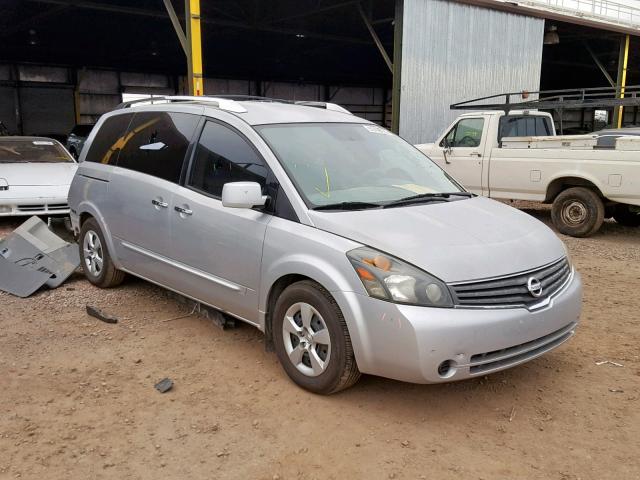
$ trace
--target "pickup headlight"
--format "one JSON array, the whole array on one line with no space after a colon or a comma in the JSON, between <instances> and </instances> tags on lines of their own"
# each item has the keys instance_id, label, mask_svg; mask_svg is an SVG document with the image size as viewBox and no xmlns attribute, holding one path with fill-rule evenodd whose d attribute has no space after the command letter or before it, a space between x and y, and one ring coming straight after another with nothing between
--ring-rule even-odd
<instances>
[{"instance_id":1,"label":"pickup headlight","mask_svg":"<svg viewBox=\"0 0 640 480\"><path fill-rule=\"evenodd\" d=\"M347 252L347 256L354 267L368 294L372 297L397 303L436 307L453 307L453 302L448 288L442 281L423 271L396 258L367 247L362 247Z\"/></svg>"}]
</instances>

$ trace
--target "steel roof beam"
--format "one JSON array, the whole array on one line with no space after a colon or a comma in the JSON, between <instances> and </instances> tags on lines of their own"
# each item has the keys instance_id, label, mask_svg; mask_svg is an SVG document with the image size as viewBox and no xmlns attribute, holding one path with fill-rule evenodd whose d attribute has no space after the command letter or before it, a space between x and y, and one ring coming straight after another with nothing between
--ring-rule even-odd
<instances>
[{"instance_id":1,"label":"steel roof beam","mask_svg":"<svg viewBox=\"0 0 640 480\"><path fill-rule=\"evenodd\" d=\"M220 19L203 18L201 21L205 24L244 30L253 30L294 36L299 35L303 35L308 38L345 43L369 45L370 41L366 39L338 35L317 33L309 31L291 28L280 28L272 26L259 24L255 25L237 21ZM90 1L62 0L28 0L28 1L40 3L69 6L83 9L150 17L166 20L167 16L164 10L148 10L135 7L127 7L104 4ZM179 16L180 20L184 19Z\"/></svg>"}]
</instances>

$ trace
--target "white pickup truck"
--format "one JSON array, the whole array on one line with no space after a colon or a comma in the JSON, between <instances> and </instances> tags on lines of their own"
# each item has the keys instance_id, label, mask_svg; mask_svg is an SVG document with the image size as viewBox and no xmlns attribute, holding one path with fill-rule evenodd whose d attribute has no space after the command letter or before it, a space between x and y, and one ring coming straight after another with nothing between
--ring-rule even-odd
<instances>
[{"instance_id":1,"label":"white pickup truck","mask_svg":"<svg viewBox=\"0 0 640 480\"><path fill-rule=\"evenodd\" d=\"M467 113L459 116L433 144L422 144L416 146L472 192L492 198L537 201L552 204L552 222L561 233L578 237L586 237L596 232L601 226L604 219L613 217L619 223L629 226L640 226L640 137L623 137L618 139L614 148L598 148L596 135L556 136L551 114L535 111L512 111L507 114L501 111Z\"/></svg>"}]
</instances>

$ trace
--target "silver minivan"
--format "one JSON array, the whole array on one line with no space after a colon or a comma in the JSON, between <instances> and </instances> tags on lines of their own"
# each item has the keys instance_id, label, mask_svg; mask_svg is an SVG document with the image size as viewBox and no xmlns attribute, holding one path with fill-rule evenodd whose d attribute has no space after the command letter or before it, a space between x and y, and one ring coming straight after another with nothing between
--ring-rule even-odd
<instances>
[{"instance_id":1,"label":"silver minivan","mask_svg":"<svg viewBox=\"0 0 640 480\"><path fill-rule=\"evenodd\" d=\"M103 116L90 134L69 193L72 224L77 233L84 271L90 282L101 287L117 286L127 272L179 293L253 325L264 332L267 348L274 348L285 371L295 383L311 391L327 395L353 385L362 372L417 383L435 383L477 377L518 365L558 347L575 333L581 308L581 282L560 239L541 222L507 205L470 194L418 150L387 130L332 104L287 102L250 98L167 97L154 104L130 104Z\"/></svg>"}]
</instances>

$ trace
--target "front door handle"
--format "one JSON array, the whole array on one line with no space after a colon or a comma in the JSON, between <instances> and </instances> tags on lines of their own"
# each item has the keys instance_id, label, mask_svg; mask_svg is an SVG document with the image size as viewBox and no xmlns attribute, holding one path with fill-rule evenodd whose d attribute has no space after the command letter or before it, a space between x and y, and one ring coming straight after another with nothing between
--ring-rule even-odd
<instances>
[{"instance_id":1,"label":"front door handle","mask_svg":"<svg viewBox=\"0 0 640 480\"><path fill-rule=\"evenodd\" d=\"M193 214L193 211L187 208L185 208L178 206L174 206L174 210L179 213L183 215L189 216Z\"/></svg>"},{"instance_id":2,"label":"front door handle","mask_svg":"<svg viewBox=\"0 0 640 480\"><path fill-rule=\"evenodd\" d=\"M473 152L469 155L473 156L477 156L475 157L481 158L482 156L482 154L478 152Z\"/></svg>"},{"instance_id":3,"label":"front door handle","mask_svg":"<svg viewBox=\"0 0 640 480\"><path fill-rule=\"evenodd\" d=\"M158 207L162 208L166 208L168 207L168 203L157 199L153 199L152 202L152 204Z\"/></svg>"}]
</instances>

